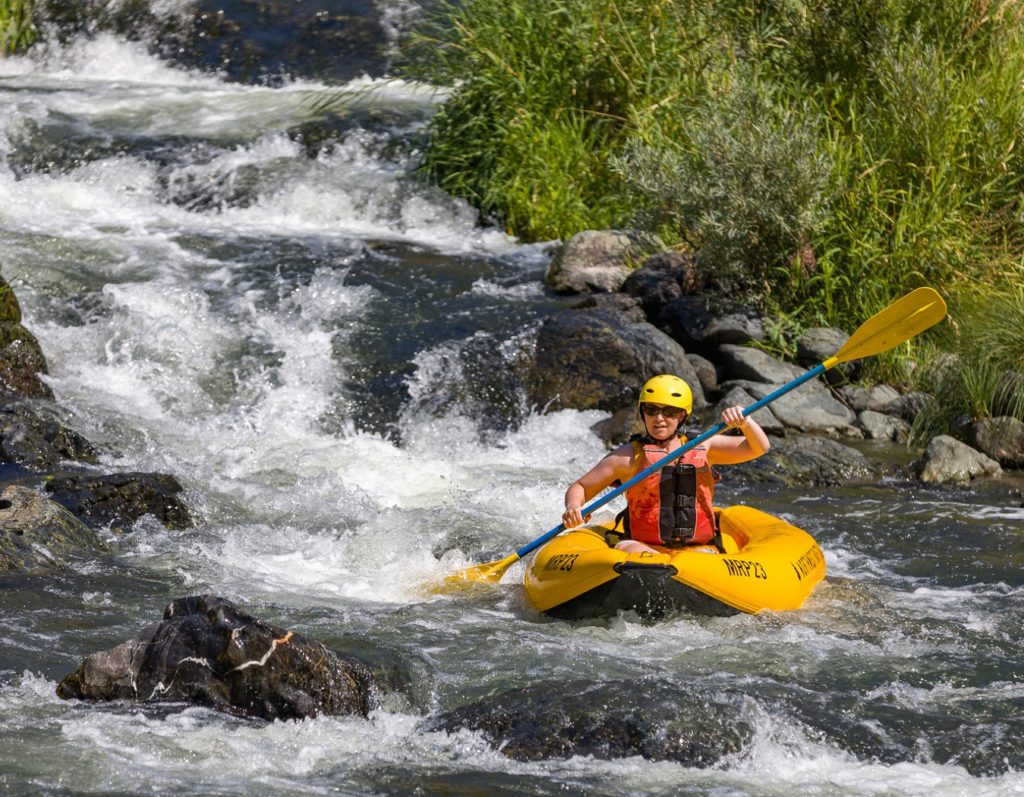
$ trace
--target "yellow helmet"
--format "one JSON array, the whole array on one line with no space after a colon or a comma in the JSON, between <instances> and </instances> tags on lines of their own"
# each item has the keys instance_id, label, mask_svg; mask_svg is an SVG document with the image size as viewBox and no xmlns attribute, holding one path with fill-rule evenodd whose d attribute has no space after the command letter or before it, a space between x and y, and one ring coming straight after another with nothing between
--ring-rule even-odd
<instances>
[{"instance_id":1,"label":"yellow helmet","mask_svg":"<svg viewBox=\"0 0 1024 797\"><path fill-rule=\"evenodd\" d=\"M643 386L640 393L639 404L648 402L685 409L687 415L692 413L693 398L691 389L685 381L674 375L663 374L650 378Z\"/></svg>"}]
</instances>

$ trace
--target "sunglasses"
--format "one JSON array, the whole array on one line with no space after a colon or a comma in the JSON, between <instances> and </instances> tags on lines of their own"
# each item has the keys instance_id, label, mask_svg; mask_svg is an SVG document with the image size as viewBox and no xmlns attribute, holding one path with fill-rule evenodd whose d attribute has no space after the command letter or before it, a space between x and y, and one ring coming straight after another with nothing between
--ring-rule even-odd
<instances>
[{"instance_id":1,"label":"sunglasses","mask_svg":"<svg viewBox=\"0 0 1024 797\"><path fill-rule=\"evenodd\" d=\"M660 414L667 419L674 419L682 417L686 415L686 411L682 408L670 406L665 406L649 403L642 403L641 407L643 414L650 417L654 417Z\"/></svg>"}]
</instances>

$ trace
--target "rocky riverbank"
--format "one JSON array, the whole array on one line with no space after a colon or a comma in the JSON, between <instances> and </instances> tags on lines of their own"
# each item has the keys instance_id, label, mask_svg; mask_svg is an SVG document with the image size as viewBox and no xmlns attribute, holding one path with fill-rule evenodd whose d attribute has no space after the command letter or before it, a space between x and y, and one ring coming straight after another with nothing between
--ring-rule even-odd
<instances>
[{"instance_id":1,"label":"rocky riverbank","mask_svg":"<svg viewBox=\"0 0 1024 797\"><path fill-rule=\"evenodd\" d=\"M781 360L765 352L767 319L700 276L690 255L663 251L644 257L652 243L621 232L587 231L570 238L553 259L546 279L551 290L581 297L575 305L546 319L539 330L536 354L527 378L531 399L539 405L557 408L600 409L614 414L594 429L610 444L618 444L639 428L635 410L635 391L646 377L659 372L679 374L694 387L694 421L706 427L714 423L725 405L749 405L836 353L849 338L846 330L819 328L807 330L797 342L796 362ZM1010 416L963 422L955 436L941 435L897 467L889 453L875 459L863 452L906 447L914 417L932 397L921 393L901 394L890 385L859 384L859 363L845 363L758 411L754 416L774 439L772 456L743 468L739 478L790 484L828 484L876 480L884 475L941 484L961 484L984 478L998 478L1005 469L1019 470L1024 456L1024 424Z\"/></svg>"}]
</instances>

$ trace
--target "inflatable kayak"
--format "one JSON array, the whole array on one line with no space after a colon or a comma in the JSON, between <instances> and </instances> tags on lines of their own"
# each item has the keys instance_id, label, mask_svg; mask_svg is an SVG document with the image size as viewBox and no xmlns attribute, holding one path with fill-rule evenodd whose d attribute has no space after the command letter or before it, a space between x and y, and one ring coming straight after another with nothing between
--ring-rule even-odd
<instances>
[{"instance_id":1,"label":"inflatable kayak","mask_svg":"<svg viewBox=\"0 0 1024 797\"><path fill-rule=\"evenodd\" d=\"M705 615L722 616L771 610L777 611L798 609L825 575L825 558L819 546L806 532L778 518L744 505L716 511L722 544L693 546L656 553L627 553L613 548L618 536L615 528L595 523L564 532L541 547L525 570L524 585L529 601L541 612L563 619L579 619L612 615L621 610L633 610L644 617L657 619L672 611L686 610Z\"/></svg>"}]
</instances>

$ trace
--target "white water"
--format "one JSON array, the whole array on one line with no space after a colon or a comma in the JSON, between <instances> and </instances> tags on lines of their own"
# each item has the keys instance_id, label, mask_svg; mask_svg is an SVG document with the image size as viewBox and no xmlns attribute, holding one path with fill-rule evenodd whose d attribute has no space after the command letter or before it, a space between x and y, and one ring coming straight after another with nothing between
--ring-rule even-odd
<instances>
[{"instance_id":1,"label":"white water","mask_svg":"<svg viewBox=\"0 0 1024 797\"><path fill-rule=\"evenodd\" d=\"M479 734L425 732L421 716L506 688L561 678L628 678L649 671L727 681L827 680L830 667L902 672L947 646L957 656L972 645L969 635L1010 635L992 614L992 602L1021 601L1020 588L986 584L952 586L909 575L834 533L834 522L877 523L886 513L866 500L844 520L812 499L788 504L787 516L826 536L832 582L823 586L801 614L706 620L678 618L653 627L628 618L574 626L543 621L522 603L513 569L495 594L455 599L425 594L423 587L486 553L503 556L557 522L563 487L604 452L589 429L602 415L570 411L529 417L519 428L488 437L459 409L438 417L422 408L440 383L460 379L456 344L427 345L412 358L408 404L396 417L400 440L360 429L345 412L356 340L375 331L373 310L390 297L352 272L380 241L453 257L500 259L510 271L534 268L538 253L483 225L468 206L411 181L408 162L383 158L378 135L356 131L331 151L311 160L283 129L310 117L310 97L326 87L298 81L277 89L245 87L167 66L136 45L102 37L0 63L0 261L49 360L51 386L81 432L105 448L104 467L172 472L185 486L198 528L181 534L144 521L119 542L113 564L76 567L88 590L56 592L54 603L68 601L89 637L55 632L32 612L0 617L0 644L18 649L19 666L0 673L0 784L14 793L31 791L286 794L407 792L417 784L497 777L491 788L538 793L829 795L1024 795L1020 771L981 779L922 750L914 760L891 764L859 760L789 717L757 713L754 745L714 769L699 770L636 758L607 762L584 758L518 764L495 751ZM369 720L324 718L298 723L250 724L193 708L147 713L130 706L99 707L55 698L56 681L87 653L119 642L159 616L167 594L220 593L268 619L297 622L311 636L351 633L392 646L418 664L417 699L390 693ZM194 142L196 156L167 166L133 150L20 172L9 159L33 124L96 137L180 137ZM984 687L954 683L919 688L884 673L874 694L913 712L980 699L1020 703L1020 682L1008 673ZM359 82L349 87L355 102L422 110L436 99L425 86ZM465 292L491 301L530 302L542 295L539 282L503 283L479 278ZM1018 509L978 506L974 515L1016 525ZM257 170L245 204L230 201L247 168ZM207 203L193 207L173 201L198 186ZM955 625L945 635L915 624L918 618ZM122 573L145 578L136 587L111 583ZM964 510L929 503L928 516ZM62 764L56 769L35 755L43 748Z\"/></svg>"}]
</instances>

